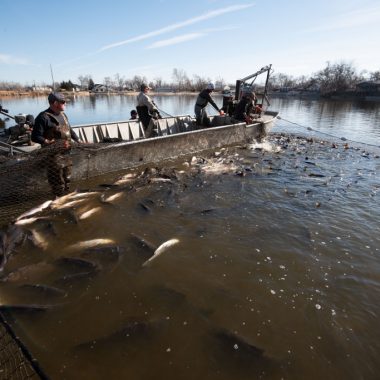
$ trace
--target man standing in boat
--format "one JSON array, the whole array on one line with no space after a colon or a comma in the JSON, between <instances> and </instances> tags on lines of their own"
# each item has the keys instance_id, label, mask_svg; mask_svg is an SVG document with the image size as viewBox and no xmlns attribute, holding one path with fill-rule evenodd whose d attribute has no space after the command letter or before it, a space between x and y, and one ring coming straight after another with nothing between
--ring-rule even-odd
<instances>
[{"instance_id":1,"label":"man standing in boat","mask_svg":"<svg viewBox=\"0 0 380 380\"><path fill-rule=\"evenodd\" d=\"M72 139L79 144L80 140L71 127L67 117L64 112L65 108L66 100L63 94L59 93L50 93L48 96L49 108L39 114L36 118L31 138L33 142L40 143L43 149L41 152L46 154L47 162L47 175L50 186L54 195L60 196L69 190L72 162L70 155Z\"/></svg>"},{"instance_id":2,"label":"man standing in boat","mask_svg":"<svg viewBox=\"0 0 380 380\"><path fill-rule=\"evenodd\" d=\"M212 98L210 94L214 91L215 87L213 83L209 83L199 94L197 98L194 110L196 117L196 122L198 126L202 126L209 127L210 125L210 120L207 115L206 106L210 103L220 115L224 115L224 111L218 107Z\"/></svg>"},{"instance_id":3,"label":"man standing in boat","mask_svg":"<svg viewBox=\"0 0 380 380\"><path fill-rule=\"evenodd\" d=\"M137 98L137 104L136 108L139 118L142 123L144 127L145 137L150 137L153 135L153 131L156 125L156 120L161 117L160 113L159 113L156 105L150 97L148 93L151 88L147 84L142 84L140 88L141 90Z\"/></svg>"},{"instance_id":4,"label":"man standing in boat","mask_svg":"<svg viewBox=\"0 0 380 380\"><path fill-rule=\"evenodd\" d=\"M253 119L259 116L261 112L261 108L256 105L256 97L255 93L252 89L248 88L243 90L242 94L242 98L236 106L233 117L237 121L241 122L245 122L248 124L252 123Z\"/></svg>"}]
</instances>

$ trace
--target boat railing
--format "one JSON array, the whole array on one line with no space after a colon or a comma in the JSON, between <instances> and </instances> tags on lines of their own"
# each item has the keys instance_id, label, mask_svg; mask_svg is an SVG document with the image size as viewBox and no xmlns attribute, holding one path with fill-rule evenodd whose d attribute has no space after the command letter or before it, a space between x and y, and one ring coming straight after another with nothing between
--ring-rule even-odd
<instances>
[{"instance_id":1,"label":"boat railing","mask_svg":"<svg viewBox=\"0 0 380 380\"><path fill-rule=\"evenodd\" d=\"M145 137L144 129L142 123L138 120L127 120L129 121L124 121L73 126L73 128L83 142L94 144L109 141L132 141L141 139ZM193 130L193 119L188 115L184 115L182 116L170 117L159 119L156 126L156 134L159 136L164 136Z\"/></svg>"},{"instance_id":2,"label":"boat railing","mask_svg":"<svg viewBox=\"0 0 380 380\"><path fill-rule=\"evenodd\" d=\"M23 153L23 154L27 153L26 151L20 148L15 147L14 145L10 144L0 141L0 150L3 154L4 153L11 155L11 156L15 154L16 153Z\"/></svg>"}]
</instances>

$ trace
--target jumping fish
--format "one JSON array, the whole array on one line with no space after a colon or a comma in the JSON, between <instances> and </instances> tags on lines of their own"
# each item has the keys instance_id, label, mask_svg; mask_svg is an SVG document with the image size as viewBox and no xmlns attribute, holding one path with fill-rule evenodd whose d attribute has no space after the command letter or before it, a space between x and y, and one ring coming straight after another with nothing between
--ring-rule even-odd
<instances>
[{"instance_id":1,"label":"jumping fish","mask_svg":"<svg viewBox=\"0 0 380 380\"><path fill-rule=\"evenodd\" d=\"M174 238L165 242L158 247L155 251L152 257L151 257L146 261L143 263L143 267L146 266L147 266L154 260L164 252L168 250L169 248L178 243L179 243L179 240L175 238Z\"/></svg>"},{"instance_id":2,"label":"jumping fish","mask_svg":"<svg viewBox=\"0 0 380 380\"><path fill-rule=\"evenodd\" d=\"M90 216L96 213L97 213L102 210L101 207L97 207L93 208L85 212L79 216L79 219L82 220L89 218Z\"/></svg>"},{"instance_id":3,"label":"jumping fish","mask_svg":"<svg viewBox=\"0 0 380 380\"><path fill-rule=\"evenodd\" d=\"M115 243L112 239L108 239L98 238L100 239L95 239L84 241L79 242L71 245L65 248L65 251L82 250L95 247L97 246L101 246L115 244Z\"/></svg>"},{"instance_id":4,"label":"jumping fish","mask_svg":"<svg viewBox=\"0 0 380 380\"><path fill-rule=\"evenodd\" d=\"M51 205L53 201L51 200L47 200L49 201L46 201L40 205L20 215L16 220L17 221L36 214L42 211L47 208Z\"/></svg>"}]
</instances>

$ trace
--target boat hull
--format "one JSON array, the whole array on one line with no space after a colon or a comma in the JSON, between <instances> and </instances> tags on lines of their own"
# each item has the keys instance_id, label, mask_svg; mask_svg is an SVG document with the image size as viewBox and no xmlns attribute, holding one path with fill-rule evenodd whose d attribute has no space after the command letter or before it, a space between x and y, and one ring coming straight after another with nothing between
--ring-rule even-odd
<instances>
[{"instance_id":1,"label":"boat hull","mask_svg":"<svg viewBox=\"0 0 380 380\"><path fill-rule=\"evenodd\" d=\"M99 149L99 147L93 150L91 148L85 149L79 154L73 155L73 166L72 179L75 180L90 178L115 171L151 164L166 160L194 154L204 151L264 137L274 124L278 113L273 112L262 121L258 121L249 125L245 123L234 124L191 131L150 138L112 144L104 144L105 146Z\"/></svg>"}]
</instances>

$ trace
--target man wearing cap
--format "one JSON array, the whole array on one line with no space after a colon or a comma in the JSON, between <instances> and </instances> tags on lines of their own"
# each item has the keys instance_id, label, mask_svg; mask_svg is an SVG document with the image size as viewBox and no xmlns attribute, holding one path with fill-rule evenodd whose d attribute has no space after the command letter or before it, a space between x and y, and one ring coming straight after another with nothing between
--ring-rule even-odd
<instances>
[{"instance_id":1,"label":"man wearing cap","mask_svg":"<svg viewBox=\"0 0 380 380\"><path fill-rule=\"evenodd\" d=\"M48 96L49 108L39 114L36 119L32 133L32 141L41 144L47 155L47 171L48 181L55 196L60 196L69 190L70 177L71 173L72 163L70 156L71 139L79 143L79 138L70 126L67 116L64 112L65 108L66 100L63 94L59 93L50 93Z\"/></svg>"},{"instance_id":2,"label":"man wearing cap","mask_svg":"<svg viewBox=\"0 0 380 380\"><path fill-rule=\"evenodd\" d=\"M162 117L159 113L156 105L150 97L148 93L151 88L147 84L142 84L140 88L141 90L137 98L137 104L136 108L139 118L142 123L144 127L145 137L150 137L153 135L153 131L156 125L156 119Z\"/></svg>"},{"instance_id":3,"label":"man wearing cap","mask_svg":"<svg viewBox=\"0 0 380 380\"><path fill-rule=\"evenodd\" d=\"M206 106L210 103L220 115L224 115L224 111L218 108L218 107L214 101L211 96L212 91L215 89L213 83L209 83L199 94L197 98L194 110L196 117L196 122L198 126L202 126L210 127L210 120L207 115Z\"/></svg>"}]
</instances>

